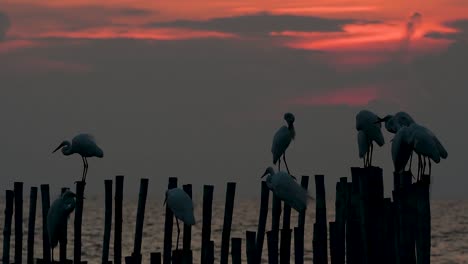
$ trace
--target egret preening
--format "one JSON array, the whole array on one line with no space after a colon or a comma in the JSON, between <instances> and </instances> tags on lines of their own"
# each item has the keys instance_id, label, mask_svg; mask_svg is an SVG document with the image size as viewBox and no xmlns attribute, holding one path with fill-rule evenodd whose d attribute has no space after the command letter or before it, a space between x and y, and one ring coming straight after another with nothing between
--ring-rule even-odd
<instances>
[{"instance_id":1,"label":"egret preening","mask_svg":"<svg viewBox=\"0 0 468 264\"><path fill-rule=\"evenodd\" d=\"M293 179L288 173L280 171L276 173L272 167L268 167L262 177L267 176L266 183L268 187L276 196L282 200L291 207L299 212L303 212L307 206L307 200L309 196L306 190Z\"/></svg>"},{"instance_id":2,"label":"egret preening","mask_svg":"<svg viewBox=\"0 0 468 264\"><path fill-rule=\"evenodd\" d=\"M189 195L183 190L179 188L174 188L166 191L166 195L164 205L167 201L167 205L173 213L176 219L177 227L177 244L176 248L178 249L178 245L179 241L180 231L178 219L180 219L184 224L189 225L194 225L195 223L193 203Z\"/></svg>"},{"instance_id":3,"label":"egret preening","mask_svg":"<svg viewBox=\"0 0 468 264\"><path fill-rule=\"evenodd\" d=\"M282 126L275 134L273 140L272 147L271 151L273 155L273 163L275 166L278 161L278 170L280 170L281 156L282 156L287 170L289 175L290 173L286 160L285 152L288 147L293 139L295 139L295 135L296 135L294 126L295 116L291 113L285 113L284 116L284 120L287 122L288 126Z\"/></svg>"},{"instance_id":4,"label":"egret preening","mask_svg":"<svg viewBox=\"0 0 468 264\"><path fill-rule=\"evenodd\" d=\"M406 166L408 162L412 156L413 148L408 127L403 126L397 131L395 136L392 141L391 154L392 152L392 159L394 164L395 172L400 173L404 171ZM409 170L411 170L411 162L410 166Z\"/></svg>"},{"instance_id":5,"label":"egret preening","mask_svg":"<svg viewBox=\"0 0 468 264\"><path fill-rule=\"evenodd\" d=\"M359 157L364 159L364 167L368 167L372 166L373 142L376 142L379 146L383 146L385 142L383 135L381 131L381 123L378 121L381 120L378 116L371 112L367 110L361 110L356 116L356 128L358 132L358 137Z\"/></svg>"},{"instance_id":6,"label":"egret preening","mask_svg":"<svg viewBox=\"0 0 468 264\"><path fill-rule=\"evenodd\" d=\"M415 153L418 154L418 180L420 179L421 175L425 173L427 164L429 168L429 175L431 175L431 160L435 162L435 163L439 163L441 159L445 159L448 157L448 153L441 143L432 131L420 125L415 123L410 126L408 130L409 136L409 141Z\"/></svg>"},{"instance_id":7,"label":"egret preening","mask_svg":"<svg viewBox=\"0 0 468 264\"><path fill-rule=\"evenodd\" d=\"M58 244L65 236L67 231L67 220L70 214L74 211L75 207L75 195L72 191L67 190L58 198L53 202L48 212L47 217L47 226L49 241L51 247L52 253L52 263L53 261L53 250Z\"/></svg>"},{"instance_id":8,"label":"egret preening","mask_svg":"<svg viewBox=\"0 0 468 264\"><path fill-rule=\"evenodd\" d=\"M82 156L83 164L83 172L82 181L85 182L88 168L88 164L87 159L89 157L96 157L101 158L103 157L103 153L102 149L98 147L95 141L94 137L88 134L79 134L73 138L71 143L68 141L64 141L52 152L55 153L58 149L62 148L62 153L67 156L76 153Z\"/></svg>"},{"instance_id":9,"label":"egret preening","mask_svg":"<svg viewBox=\"0 0 468 264\"><path fill-rule=\"evenodd\" d=\"M414 119L407 113L405 112L398 112L394 115L388 115L381 119L379 119L379 122L385 122L385 127L387 131L391 133L396 134L401 127L409 127L410 125L415 123Z\"/></svg>"}]
</instances>

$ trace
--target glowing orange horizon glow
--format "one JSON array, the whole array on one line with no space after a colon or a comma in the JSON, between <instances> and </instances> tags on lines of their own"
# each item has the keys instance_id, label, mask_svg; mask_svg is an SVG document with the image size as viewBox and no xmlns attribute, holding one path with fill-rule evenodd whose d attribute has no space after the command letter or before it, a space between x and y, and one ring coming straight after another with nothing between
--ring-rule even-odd
<instances>
[{"instance_id":1,"label":"glowing orange horizon glow","mask_svg":"<svg viewBox=\"0 0 468 264\"><path fill-rule=\"evenodd\" d=\"M314 106L333 105L361 106L365 106L370 102L378 98L378 89L374 87L362 87L360 88L353 88L337 90L332 91L317 95L307 95L291 100L290 103L296 105Z\"/></svg>"}]
</instances>

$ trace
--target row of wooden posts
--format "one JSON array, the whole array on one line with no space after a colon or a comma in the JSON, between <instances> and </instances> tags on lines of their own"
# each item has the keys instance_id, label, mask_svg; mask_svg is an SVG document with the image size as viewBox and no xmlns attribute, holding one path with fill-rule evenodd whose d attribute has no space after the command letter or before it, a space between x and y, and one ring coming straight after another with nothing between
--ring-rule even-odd
<instances>
[{"instance_id":1,"label":"row of wooden posts","mask_svg":"<svg viewBox=\"0 0 468 264\"><path fill-rule=\"evenodd\" d=\"M343 176L336 186L335 222L327 222L324 175L315 175L316 192L315 197L316 207L315 222L313 226L313 264L327 264L329 256L332 264L369 264L373 263L422 264L430 263L430 225L429 182L427 176L420 182L412 184L412 177L410 173L394 174L393 202L389 197L384 199L382 169L374 167L369 168L352 168L352 182ZM290 263L291 255L291 239L294 234L294 255L295 263L304 263L304 251L305 211L299 214L297 226L291 229L291 208L272 195L271 230L266 231L270 191L262 181L258 227L256 231L246 231L245 236L247 263L257 264L262 262L262 251L266 234L268 263ZM124 176L115 176L114 231L114 260L109 262L109 251L113 205L112 205L113 180L105 180L105 218L101 263L122 264L122 209ZM10 242L12 218L15 215L15 240L14 263L22 264L23 222L23 182L14 182L14 190L6 190L6 202L3 244L3 263L10 263ZM150 253L150 263L193 263L193 256L191 248L191 226L184 225L182 249L172 251L173 214L166 206L163 252ZM43 256L35 262L34 255L34 236L36 209L37 187L31 187L27 244L27 263L51 263L50 247L46 228L47 214L50 205L49 184L40 185L42 203L43 241ZM242 237L231 237L231 229L236 187L236 183L230 181L227 185L219 264L229 263L229 249L231 249L231 263L236 264L241 263L242 247ZM214 242L211 238L212 203L214 187L206 184L203 189L203 206L201 252L200 263L210 264L215 262ZM73 260L68 260L66 253L66 237L60 242L59 263L88 263L81 260L81 232L83 209L84 182L76 182L76 201L74 229L74 251ZM133 253L124 258L126 264L140 264L143 258L141 251L144 218L148 184L148 179L141 179L137 213ZM307 190L309 182L309 176L302 176L301 185ZM177 178L171 177L168 185L169 189L177 187ZM188 184L182 187L191 198L192 186ZM283 215L282 228L280 229L281 212Z\"/></svg>"}]
</instances>

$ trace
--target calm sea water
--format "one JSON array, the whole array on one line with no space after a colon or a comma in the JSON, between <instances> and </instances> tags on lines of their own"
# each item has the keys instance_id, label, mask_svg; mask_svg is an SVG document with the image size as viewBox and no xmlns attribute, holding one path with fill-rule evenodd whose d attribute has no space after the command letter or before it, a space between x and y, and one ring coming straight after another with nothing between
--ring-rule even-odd
<instances>
[{"instance_id":1,"label":"calm sea water","mask_svg":"<svg viewBox=\"0 0 468 264\"><path fill-rule=\"evenodd\" d=\"M456 263L468 263L468 201L444 201L440 200L431 202L432 218L432 255L431 262L443 264ZM82 237L83 253L82 259L92 263L100 263L102 251L103 228L104 218L104 201L96 198L85 199ZM144 263L149 263L149 252L162 252L164 228L164 211L160 200L156 203L149 199L146 210L142 251ZM236 201L234 212L231 237L240 237L245 239L245 231L249 230L256 231L258 218L259 200L252 200L248 201ZM135 229L136 209L136 200L124 202L123 243L123 256L129 256L133 249L133 241ZM212 238L215 242L215 262L219 262L220 245L224 211L224 202L214 202L212 225ZM194 263L199 263L200 258L201 222L202 201L196 201L195 207L197 224L192 228L192 244L194 252ZM311 263L312 257L312 227L315 217L315 205L311 203L307 212L305 242L305 260ZM40 201L37 203L35 257L42 257L42 218ZM24 251L26 254L27 218L29 206L25 198L24 211ZM328 215L328 221L334 221L334 201L327 201ZM73 214L70 219L68 243L73 246ZM267 263L267 249L265 240L263 252L263 262ZM4 213L0 215L0 232L3 233L4 217ZM12 230L11 245L11 256L13 259L14 239L14 230ZM111 236L110 260L113 260L113 234ZM293 227L297 220L297 215L293 210L291 223ZM245 262L245 240L243 240L243 258ZM72 246L68 250L68 257L72 259ZM0 210L4 210L4 201L0 200ZM269 217L267 227L267 231L271 222ZM175 245L176 235L174 234L173 240ZM56 250L56 257L58 260L58 250Z\"/></svg>"}]
</instances>

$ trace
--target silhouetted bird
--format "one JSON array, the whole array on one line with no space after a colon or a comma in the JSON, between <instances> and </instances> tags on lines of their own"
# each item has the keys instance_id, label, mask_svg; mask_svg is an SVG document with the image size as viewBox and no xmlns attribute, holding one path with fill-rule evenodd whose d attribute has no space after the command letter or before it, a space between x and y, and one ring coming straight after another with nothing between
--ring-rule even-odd
<instances>
[{"instance_id":1,"label":"silhouetted bird","mask_svg":"<svg viewBox=\"0 0 468 264\"><path fill-rule=\"evenodd\" d=\"M53 202L48 212L47 217L47 226L49 241L51 247L52 253L52 263L53 261L53 252L54 248L58 245L58 242L62 240L66 235L67 229L67 220L70 214L74 211L75 207L75 195L72 191L67 190L58 198Z\"/></svg>"},{"instance_id":2,"label":"silhouetted bird","mask_svg":"<svg viewBox=\"0 0 468 264\"><path fill-rule=\"evenodd\" d=\"M363 159L364 163L364 167L372 166L373 142L376 142L379 146L383 146L385 142L383 135L381 131L381 123L379 122L380 118L373 113L367 110L361 110L356 116L356 129L358 132L358 139L359 157Z\"/></svg>"},{"instance_id":3,"label":"silhouetted bird","mask_svg":"<svg viewBox=\"0 0 468 264\"><path fill-rule=\"evenodd\" d=\"M278 170L280 170L281 158L282 155L288 174L291 174L287 165L285 153L292 140L295 139L296 132L294 126L295 116L291 113L285 113L284 116L284 120L287 122L288 126L282 126L275 134L273 139L271 151L273 155L273 163L275 166L278 161Z\"/></svg>"},{"instance_id":4,"label":"silhouetted bird","mask_svg":"<svg viewBox=\"0 0 468 264\"><path fill-rule=\"evenodd\" d=\"M387 131L391 133L396 134L401 127L407 127L416 122L414 120L408 113L404 112L398 112L394 115L388 115L381 119L378 120L381 122L385 122L385 127Z\"/></svg>"},{"instance_id":5,"label":"silhouetted bird","mask_svg":"<svg viewBox=\"0 0 468 264\"><path fill-rule=\"evenodd\" d=\"M306 190L295 181L288 173L280 171L276 173L272 167L268 167L264 173L261 178L267 176L266 183L268 187L276 196L282 200L291 207L299 212L303 212L307 206L307 200L309 196Z\"/></svg>"},{"instance_id":6,"label":"silhouetted bird","mask_svg":"<svg viewBox=\"0 0 468 264\"><path fill-rule=\"evenodd\" d=\"M179 238L180 234L180 230L178 220L179 218L185 225L194 225L195 223L193 203L189 195L183 190L179 188L174 188L166 191L165 199L164 203L165 205L166 201L168 206L175 216L176 217L177 229L178 232L177 237L177 244L176 248L178 249Z\"/></svg>"},{"instance_id":7,"label":"silhouetted bird","mask_svg":"<svg viewBox=\"0 0 468 264\"><path fill-rule=\"evenodd\" d=\"M392 145L391 150L394 167L396 173L400 173L404 171L407 164L410 159L412 158L413 148L408 127L404 126L399 128L395 136L392 141ZM411 162L410 164L409 171L411 171Z\"/></svg>"},{"instance_id":8,"label":"silhouetted bird","mask_svg":"<svg viewBox=\"0 0 468 264\"><path fill-rule=\"evenodd\" d=\"M85 182L88 168L88 164L87 159L89 157L96 157L101 158L103 157L103 153L102 149L98 147L95 141L94 137L88 134L79 134L73 138L71 143L68 141L64 141L52 152L55 153L58 149L62 148L62 153L67 156L76 153L82 156L83 164L83 172L82 181Z\"/></svg>"}]
</instances>

